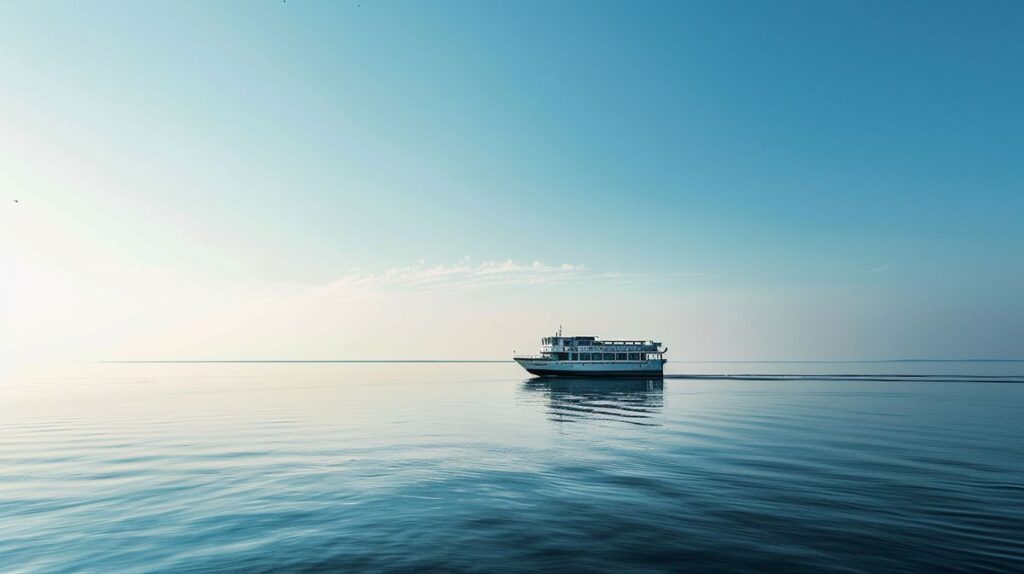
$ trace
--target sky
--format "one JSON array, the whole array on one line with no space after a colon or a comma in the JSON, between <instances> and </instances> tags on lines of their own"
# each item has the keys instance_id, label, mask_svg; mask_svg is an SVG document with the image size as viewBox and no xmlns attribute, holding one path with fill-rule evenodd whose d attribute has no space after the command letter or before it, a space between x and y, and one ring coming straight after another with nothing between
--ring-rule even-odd
<instances>
[{"instance_id":1,"label":"sky","mask_svg":"<svg viewBox=\"0 0 1024 574\"><path fill-rule=\"evenodd\" d=\"M663 340L673 360L845 360L911 358L1024 358L1024 10L1021 2L695 2L288 1L215 2L4 2L0 12L0 360L359 359L504 359L529 350L562 325L566 334Z\"/></svg>"}]
</instances>

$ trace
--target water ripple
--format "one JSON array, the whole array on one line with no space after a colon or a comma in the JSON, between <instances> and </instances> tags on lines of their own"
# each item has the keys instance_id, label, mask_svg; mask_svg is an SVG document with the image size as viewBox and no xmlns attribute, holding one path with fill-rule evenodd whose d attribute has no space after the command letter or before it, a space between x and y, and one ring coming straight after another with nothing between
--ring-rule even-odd
<instances>
[{"instance_id":1,"label":"water ripple","mask_svg":"<svg viewBox=\"0 0 1024 574\"><path fill-rule=\"evenodd\" d=\"M824 572L1019 571L1024 569L1024 388L1021 377L986 374L692 375L633 381L523 379L507 365L144 365L106 365L103 373L75 374L65 395L52 390L67 380L42 377L0 388L0 570L33 572L408 571L763 571Z\"/></svg>"}]
</instances>

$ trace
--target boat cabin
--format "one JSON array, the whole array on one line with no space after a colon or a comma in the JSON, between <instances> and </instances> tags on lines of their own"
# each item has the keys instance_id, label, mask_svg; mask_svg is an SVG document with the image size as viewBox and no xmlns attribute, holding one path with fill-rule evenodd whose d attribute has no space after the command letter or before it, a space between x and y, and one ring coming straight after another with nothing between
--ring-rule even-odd
<instances>
[{"instance_id":1,"label":"boat cabin","mask_svg":"<svg viewBox=\"0 0 1024 574\"><path fill-rule=\"evenodd\" d=\"M649 340L617 340L603 341L591 336L574 336L570 337L554 336L543 338L540 349L541 359L564 361L641 361L661 359L665 351L661 349L662 343Z\"/></svg>"}]
</instances>

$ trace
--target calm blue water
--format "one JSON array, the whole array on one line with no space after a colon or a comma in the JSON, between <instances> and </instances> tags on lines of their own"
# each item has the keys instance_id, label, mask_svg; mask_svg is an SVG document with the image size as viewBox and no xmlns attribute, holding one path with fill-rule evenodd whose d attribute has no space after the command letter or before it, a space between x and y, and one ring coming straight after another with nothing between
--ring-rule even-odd
<instances>
[{"instance_id":1,"label":"calm blue water","mask_svg":"<svg viewBox=\"0 0 1024 574\"><path fill-rule=\"evenodd\" d=\"M855 572L1024 571L1024 381L1024 363L725 364L669 363L671 374L732 375L599 384L528 379L514 364L98 364L41 366L5 376L0 385L0 572L365 571L662 571L666 570Z\"/></svg>"}]
</instances>

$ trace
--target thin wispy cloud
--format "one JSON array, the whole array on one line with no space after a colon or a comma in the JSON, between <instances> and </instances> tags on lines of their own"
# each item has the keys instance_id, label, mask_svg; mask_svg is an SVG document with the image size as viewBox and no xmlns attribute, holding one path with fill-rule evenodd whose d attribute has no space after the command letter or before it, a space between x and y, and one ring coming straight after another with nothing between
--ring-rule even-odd
<instances>
[{"instance_id":1,"label":"thin wispy cloud","mask_svg":"<svg viewBox=\"0 0 1024 574\"><path fill-rule=\"evenodd\" d=\"M862 273L870 274L887 272L898 267L897 263L888 262L872 257L862 257L849 260L837 262L834 267L845 272Z\"/></svg>"},{"instance_id":2,"label":"thin wispy cloud","mask_svg":"<svg viewBox=\"0 0 1024 574\"><path fill-rule=\"evenodd\" d=\"M473 265L468 258L453 264L428 264L424 262L404 267L394 267L380 273L353 272L316 290L325 293L341 293L352 291L387 288L400 289L414 289L428 292L477 290L520 285L531 286L594 283L625 285L707 275L699 273L624 273L590 270L586 265L574 263L549 264L539 261L524 263L511 260L483 262Z\"/></svg>"}]
</instances>

